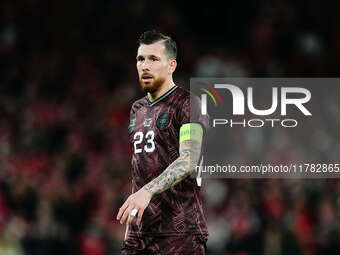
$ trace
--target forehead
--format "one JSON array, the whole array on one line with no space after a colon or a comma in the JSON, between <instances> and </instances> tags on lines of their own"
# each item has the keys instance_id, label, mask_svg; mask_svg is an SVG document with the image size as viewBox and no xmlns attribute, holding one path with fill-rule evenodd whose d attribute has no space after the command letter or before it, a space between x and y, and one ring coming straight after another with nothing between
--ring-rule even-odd
<instances>
[{"instance_id":1,"label":"forehead","mask_svg":"<svg viewBox=\"0 0 340 255\"><path fill-rule=\"evenodd\" d=\"M164 56L165 54L165 47L164 43L160 42L155 42L157 43L149 44L151 45L141 44L138 49L137 56L146 56L151 55L160 56Z\"/></svg>"}]
</instances>

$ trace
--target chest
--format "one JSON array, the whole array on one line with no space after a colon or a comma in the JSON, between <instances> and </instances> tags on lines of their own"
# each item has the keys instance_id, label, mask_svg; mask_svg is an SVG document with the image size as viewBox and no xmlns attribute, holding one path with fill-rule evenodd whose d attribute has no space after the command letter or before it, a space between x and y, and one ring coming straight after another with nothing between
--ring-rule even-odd
<instances>
[{"instance_id":1,"label":"chest","mask_svg":"<svg viewBox=\"0 0 340 255\"><path fill-rule=\"evenodd\" d=\"M129 135L129 139L131 144L133 144L135 154L146 152L153 152L160 145L172 144L177 143L178 139L178 132L179 128L176 119L176 113L169 107L143 107L130 116Z\"/></svg>"}]
</instances>

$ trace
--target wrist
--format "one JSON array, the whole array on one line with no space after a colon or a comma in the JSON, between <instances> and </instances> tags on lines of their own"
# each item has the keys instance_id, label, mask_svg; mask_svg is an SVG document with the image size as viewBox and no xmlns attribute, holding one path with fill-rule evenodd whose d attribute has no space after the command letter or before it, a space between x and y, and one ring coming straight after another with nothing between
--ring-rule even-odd
<instances>
[{"instance_id":1,"label":"wrist","mask_svg":"<svg viewBox=\"0 0 340 255\"><path fill-rule=\"evenodd\" d=\"M147 185L145 185L141 188L150 196L150 199L154 196L154 192L149 188L148 189Z\"/></svg>"}]
</instances>

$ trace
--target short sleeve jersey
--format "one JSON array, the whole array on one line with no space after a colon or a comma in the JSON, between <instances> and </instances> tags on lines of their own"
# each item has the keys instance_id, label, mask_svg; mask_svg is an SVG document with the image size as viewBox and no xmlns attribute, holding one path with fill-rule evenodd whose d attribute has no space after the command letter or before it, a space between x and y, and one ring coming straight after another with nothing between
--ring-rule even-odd
<instances>
[{"instance_id":1,"label":"short sleeve jersey","mask_svg":"<svg viewBox=\"0 0 340 255\"><path fill-rule=\"evenodd\" d=\"M129 138L133 148L132 165L132 182L134 193L138 190L158 176L175 160L179 157L179 134L180 128L184 123L196 122L201 124L206 131L209 124L208 116L200 114L200 101L198 97L193 95L188 91L178 86L174 86L166 93L151 103L146 96L135 102L131 109L130 115ZM189 232L193 233L208 234L205 220L202 209L202 202L199 193L200 186L198 188L195 178L187 177L169 189L153 197L144 212L140 226L137 226L134 220L129 229L129 234L134 235L181 235Z\"/></svg>"}]
</instances>

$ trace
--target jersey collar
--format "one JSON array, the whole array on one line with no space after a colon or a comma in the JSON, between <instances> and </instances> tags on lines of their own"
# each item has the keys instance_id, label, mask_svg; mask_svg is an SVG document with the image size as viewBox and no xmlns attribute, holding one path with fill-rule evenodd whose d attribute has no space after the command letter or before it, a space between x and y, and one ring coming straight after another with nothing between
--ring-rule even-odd
<instances>
[{"instance_id":1,"label":"jersey collar","mask_svg":"<svg viewBox=\"0 0 340 255\"><path fill-rule=\"evenodd\" d=\"M150 102L148 98L147 96L147 99L150 107L152 107L153 106L167 97L174 91L179 87L176 85L173 87L160 97L155 100L156 101Z\"/></svg>"}]
</instances>

